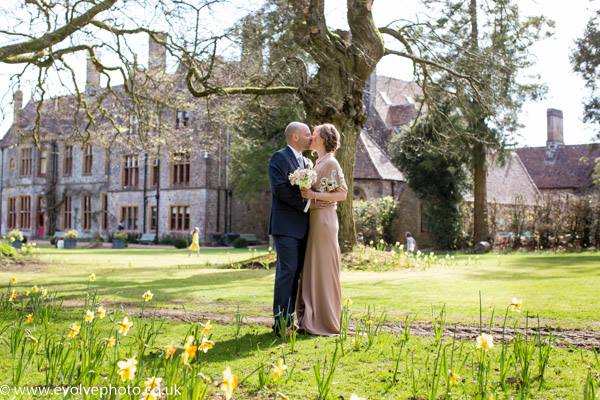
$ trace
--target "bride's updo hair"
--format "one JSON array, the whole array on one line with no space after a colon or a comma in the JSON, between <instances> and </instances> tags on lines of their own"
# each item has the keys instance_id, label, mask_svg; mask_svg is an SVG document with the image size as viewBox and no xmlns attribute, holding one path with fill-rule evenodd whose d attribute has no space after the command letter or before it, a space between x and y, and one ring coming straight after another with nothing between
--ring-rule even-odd
<instances>
[{"instance_id":1,"label":"bride's updo hair","mask_svg":"<svg viewBox=\"0 0 600 400\"><path fill-rule=\"evenodd\" d=\"M339 133L333 124L325 123L327 124L317 125L316 129L323 141L326 152L335 152L340 146L341 138Z\"/></svg>"}]
</instances>

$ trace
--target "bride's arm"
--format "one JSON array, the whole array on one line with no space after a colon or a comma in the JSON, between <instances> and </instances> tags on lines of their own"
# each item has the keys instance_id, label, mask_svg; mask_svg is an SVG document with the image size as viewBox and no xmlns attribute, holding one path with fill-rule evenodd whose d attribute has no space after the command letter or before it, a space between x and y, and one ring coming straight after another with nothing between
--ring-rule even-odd
<instances>
[{"instance_id":1,"label":"bride's arm","mask_svg":"<svg viewBox=\"0 0 600 400\"><path fill-rule=\"evenodd\" d=\"M311 199L320 201L331 202L338 202L346 200L347 196L347 189L340 187L333 192L317 192L310 189L302 192L302 196L307 199Z\"/></svg>"}]
</instances>

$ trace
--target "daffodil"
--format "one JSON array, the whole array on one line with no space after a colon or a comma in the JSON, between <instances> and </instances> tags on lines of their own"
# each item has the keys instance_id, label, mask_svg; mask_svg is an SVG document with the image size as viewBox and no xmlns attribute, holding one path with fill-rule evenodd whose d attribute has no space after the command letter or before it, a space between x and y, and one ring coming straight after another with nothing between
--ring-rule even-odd
<instances>
[{"instance_id":1,"label":"daffodil","mask_svg":"<svg viewBox=\"0 0 600 400\"><path fill-rule=\"evenodd\" d=\"M17 284L17 280L16 276L12 276L10 279L10 283L13 285Z\"/></svg>"},{"instance_id":2,"label":"daffodil","mask_svg":"<svg viewBox=\"0 0 600 400\"><path fill-rule=\"evenodd\" d=\"M230 367L227 367L223 372L223 381L220 386L221 390L225 393L226 400L231 400L233 396L233 393L238 384L238 377L232 373Z\"/></svg>"},{"instance_id":3,"label":"daffodil","mask_svg":"<svg viewBox=\"0 0 600 400\"><path fill-rule=\"evenodd\" d=\"M483 333L482 335L478 336L476 340L477 346L478 349L482 349L483 351L487 351L493 348L494 346L493 341L493 337L490 335Z\"/></svg>"},{"instance_id":4,"label":"daffodil","mask_svg":"<svg viewBox=\"0 0 600 400\"><path fill-rule=\"evenodd\" d=\"M70 338L74 338L79 335L80 329L80 327L78 323L75 322L69 325L69 330L67 334L68 337Z\"/></svg>"},{"instance_id":5,"label":"daffodil","mask_svg":"<svg viewBox=\"0 0 600 400\"><path fill-rule=\"evenodd\" d=\"M144 392L143 392L140 398L140 400L158 400L158 394L154 391L146 391Z\"/></svg>"},{"instance_id":6,"label":"daffodil","mask_svg":"<svg viewBox=\"0 0 600 400\"><path fill-rule=\"evenodd\" d=\"M153 297L153 293L149 290L145 292L142 297L144 298L142 299L146 302L150 301Z\"/></svg>"},{"instance_id":7,"label":"daffodil","mask_svg":"<svg viewBox=\"0 0 600 400\"><path fill-rule=\"evenodd\" d=\"M96 281L96 277L95 273L91 273L88 277L88 281L90 282L94 282Z\"/></svg>"},{"instance_id":8,"label":"daffodil","mask_svg":"<svg viewBox=\"0 0 600 400\"><path fill-rule=\"evenodd\" d=\"M208 335L208 334L212 327L211 321L209 320L204 324L200 324L203 326L202 331L201 331L203 335Z\"/></svg>"},{"instance_id":9,"label":"daffodil","mask_svg":"<svg viewBox=\"0 0 600 400\"><path fill-rule=\"evenodd\" d=\"M452 385L459 383L461 379L460 375L456 373L451 370L448 371L449 377L449 383Z\"/></svg>"},{"instance_id":10,"label":"daffodil","mask_svg":"<svg viewBox=\"0 0 600 400\"><path fill-rule=\"evenodd\" d=\"M40 293L41 297L46 297L48 293L48 290L46 288L42 287L40 289Z\"/></svg>"},{"instance_id":11,"label":"daffodil","mask_svg":"<svg viewBox=\"0 0 600 400\"><path fill-rule=\"evenodd\" d=\"M87 310L84 319L85 322L89 322L88 323L93 321L95 316L94 312L90 310Z\"/></svg>"},{"instance_id":12,"label":"daffodil","mask_svg":"<svg viewBox=\"0 0 600 400\"><path fill-rule=\"evenodd\" d=\"M196 354L198 347L198 346L193 345L194 337L190 336L185 344L183 353L181 354L182 362L183 364L188 365L191 359L192 361Z\"/></svg>"},{"instance_id":13,"label":"daffodil","mask_svg":"<svg viewBox=\"0 0 600 400\"><path fill-rule=\"evenodd\" d=\"M122 381L126 381L134 379L137 367L137 361L134 357L123 361L118 361L117 365L119 369L118 373L120 376Z\"/></svg>"},{"instance_id":14,"label":"daffodil","mask_svg":"<svg viewBox=\"0 0 600 400\"><path fill-rule=\"evenodd\" d=\"M522 304L522 300L517 298L513 298L511 302L511 303L510 307L512 311L520 313L521 312Z\"/></svg>"},{"instance_id":15,"label":"daffodil","mask_svg":"<svg viewBox=\"0 0 600 400\"><path fill-rule=\"evenodd\" d=\"M104 307L102 306L98 306L96 312L98 318L101 319L105 318L106 314L106 311Z\"/></svg>"},{"instance_id":16,"label":"daffodil","mask_svg":"<svg viewBox=\"0 0 600 400\"><path fill-rule=\"evenodd\" d=\"M130 329L133 325L133 322L129 321L128 317L126 316L125 316L122 321L118 323L118 333L123 336L126 336Z\"/></svg>"},{"instance_id":17,"label":"daffodil","mask_svg":"<svg viewBox=\"0 0 600 400\"><path fill-rule=\"evenodd\" d=\"M162 378L152 377L147 379L144 382L145 387L153 392L155 389L159 390L162 382Z\"/></svg>"},{"instance_id":18,"label":"daffodil","mask_svg":"<svg viewBox=\"0 0 600 400\"><path fill-rule=\"evenodd\" d=\"M209 352L207 351L213 348L215 344L214 341L209 340L205 337L204 337L201 342L199 348L205 353Z\"/></svg>"},{"instance_id":19,"label":"daffodil","mask_svg":"<svg viewBox=\"0 0 600 400\"><path fill-rule=\"evenodd\" d=\"M35 285L31 288L30 292L33 294L37 293L39 291L39 287L38 289L37 285Z\"/></svg>"},{"instance_id":20,"label":"daffodil","mask_svg":"<svg viewBox=\"0 0 600 400\"><path fill-rule=\"evenodd\" d=\"M17 295L16 291L12 290L9 296L8 300L9 302L13 302L15 299L16 301Z\"/></svg>"},{"instance_id":21,"label":"daffodil","mask_svg":"<svg viewBox=\"0 0 600 400\"><path fill-rule=\"evenodd\" d=\"M173 357L177 350L174 346L170 346L165 349L165 359L170 359Z\"/></svg>"},{"instance_id":22,"label":"daffodil","mask_svg":"<svg viewBox=\"0 0 600 400\"><path fill-rule=\"evenodd\" d=\"M25 319L26 323L28 324L32 324L34 319L33 314L28 314Z\"/></svg>"},{"instance_id":23,"label":"daffodil","mask_svg":"<svg viewBox=\"0 0 600 400\"><path fill-rule=\"evenodd\" d=\"M368 326L372 326L374 325L374 321L370 319L366 321L366 323Z\"/></svg>"},{"instance_id":24,"label":"daffodil","mask_svg":"<svg viewBox=\"0 0 600 400\"><path fill-rule=\"evenodd\" d=\"M115 337L107 337L109 338L105 338L105 340L107 348L111 348L115 346L116 342L116 341Z\"/></svg>"},{"instance_id":25,"label":"daffodil","mask_svg":"<svg viewBox=\"0 0 600 400\"><path fill-rule=\"evenodd\" d=\"M279 379L284 375L286 370L287 370L287 365L285 365L283 359L279 359L277 363L276 364L272 364L272 370L273 376L275 379Z\"/></svg>"}]
</instances>

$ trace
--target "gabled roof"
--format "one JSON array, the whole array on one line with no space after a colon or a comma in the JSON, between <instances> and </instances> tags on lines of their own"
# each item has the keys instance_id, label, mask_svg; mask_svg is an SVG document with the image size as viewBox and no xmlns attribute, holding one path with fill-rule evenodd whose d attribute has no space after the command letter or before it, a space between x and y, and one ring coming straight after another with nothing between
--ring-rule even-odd
<instances>
[{"instance_id":1,"label":"gabled roof","mask_svg":"<svg viewBox=\"0 0 600 400\"><path fill-rule=\"evenodd\" d=\"M355 165L355 170L354 179L378 179L394 181L405 181L403 174L396 168L385 154L369 136L369 135L362 131L357 142Z\"/></svg>"},{"instance_id":2,"label":"gabled roof","mask_svg":"<svg viewBox=\"0 0 600 400\"><path fill-rule=\"evenodd\" d=\"M578 190L585 189L592 186L592 174L596 158L600 157L600 144L585 144L581 145L561 145L557 148L556 153L552 160L548 160L546 156L547 147L529 147L517 149L516 151L532 179L540 190Z\"/></svg>"},{"instance_id":3,"label":"gabled roof","mask_svg":"<svg viewBox=\"0 0 600 400\"><path fill-rule=\"evenodd\" d=\"M394 78L378 75L376 78L376 91L374 109L378 113L381 120L385 122L387 128L392 128L401 126L407 124L415 118L417 114L417 107L416 100L422 96L422 89L414 82L409 82Z\"/></svg>"}]
</instances>

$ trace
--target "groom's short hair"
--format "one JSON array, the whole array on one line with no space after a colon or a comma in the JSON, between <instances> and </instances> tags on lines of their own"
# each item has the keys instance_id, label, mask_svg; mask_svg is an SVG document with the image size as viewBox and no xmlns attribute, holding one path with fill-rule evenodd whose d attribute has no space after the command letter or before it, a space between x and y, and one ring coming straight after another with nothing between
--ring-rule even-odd
<instances>
[{"instance_id":1,"label":"groom's short hair","mask_svg":"<svg viewBox=\"0 0 600 400\"><path fill-rule=\"evenodd\" d=\"M299 132L304 128L309 128L306 124L299 122L294 121L294 122L289 123L286 128L284 133L287 141L289 142L293 134Z\"/></svg>"}]
</instances>

